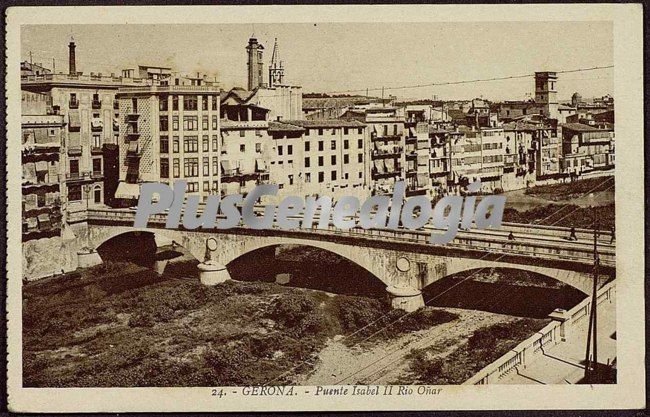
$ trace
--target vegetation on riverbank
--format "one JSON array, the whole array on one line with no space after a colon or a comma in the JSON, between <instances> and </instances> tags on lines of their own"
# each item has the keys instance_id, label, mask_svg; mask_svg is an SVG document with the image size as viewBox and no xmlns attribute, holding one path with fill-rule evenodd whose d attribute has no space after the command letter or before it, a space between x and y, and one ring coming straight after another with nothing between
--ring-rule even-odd
<instances>
[{"instance_id":1,"label":"vegetation on riverbank","mask_svg":"<svg viewBox=\"0 0 650 417\"><path fill-rule=\"evenodd\" d=\"M615 191L614 184L614 179L611 175L607 177L602 177L582 179L568 182L544 185L539 185L524 190L525 194L539 197L554 201L564 200L568 200L572 198L580 197L590 193L595 193L607 190Z\"/></svg>"},{"instance_id":2,"label":"vegetation on riverbank","mask_svg":"<svg viewBox=\"0 0 650 417\"><path fill-rule=\"evenodd\" d=\"M412 349L406 358L410 361L407 379L411 384L430 384L434 385L461 384L485 367L506 353L515 346L548 323L548 319L527 319L516 319L509 323L499 323L476 330L470 338L451 353L443 357L438 354L439 347L435 345L421 349Z\"/></svg>"},{"instance_id":3,"label":"vegetation on riverbank","mask_svg":"<svg viewBox=\"0 0 650 417\"><path fill-rule=\"evenodd\" d=\"M562 227L571 227L591 229L598 223L600 230L611 230L615 224L615 205L611 204L593 207L580 207L576 205L566 204L551 204L539 207L521 212L510 208L504 209L503 222L532 223L546 225L552 225Z\"/></svg>"}]
</instances>

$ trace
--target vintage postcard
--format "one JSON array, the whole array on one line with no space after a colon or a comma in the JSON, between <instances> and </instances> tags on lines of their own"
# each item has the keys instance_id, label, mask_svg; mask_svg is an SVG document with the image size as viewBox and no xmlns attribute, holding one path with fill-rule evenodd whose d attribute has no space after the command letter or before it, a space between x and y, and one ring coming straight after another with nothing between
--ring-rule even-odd
<instances>
[{"instance_id":1,"label":"vintage postcard","mask_svg":"<svg viewBox=\"0 0 650 417\"><path fill-rule=\"evenodd\" d=\"M592 409L641 408L645 407L642 5L635 4L540 4L536 5L55 7L14 7L7 9L7 53L8 397L10 410L24 412Z\"/></svg>"}]
</instances>

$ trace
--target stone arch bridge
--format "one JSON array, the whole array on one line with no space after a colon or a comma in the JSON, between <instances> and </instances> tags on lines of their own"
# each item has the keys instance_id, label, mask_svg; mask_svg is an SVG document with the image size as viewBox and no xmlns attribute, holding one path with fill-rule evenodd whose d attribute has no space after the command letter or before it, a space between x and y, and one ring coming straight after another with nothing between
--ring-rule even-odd
<instances>
[{"instance_id":1,"label":"stone arch bridge","mask_svg":"<svg viewBox=\"0 0 650 417\"><path fill-rule=\"evenodd\" d=\"M479 231L460 234L450 245L438 246L427 243L429 233L405 230L374 230L352 229L348 231L331 229L284 230L278 229L256 230L242 227L224 230L210 229L187 230L183 229L165 229L165 215L153 215L146 229L133 229L134 211L98 209L87 212L86 218L71 219L70 226L81 246L96 248L113 237L136 231L151 232L157 237L176 241L199 260L204 260L207 239L214 238L218 246L212 256L213 260L224 266L243 255L265 247L280 245L307 245L334 253L366 269L389 287L400 287L410 289L403 294L419 295L422 288L446 276L479 268L505 268L525 270L553 278L589 295L593 286L593 253L588 241L582 243L550 241L546 239L522 239L510 241L499 235L481 235ZM600 252L601 265L598 281L599 286L615 275L615 260L613 250Z\"/></svg>"}]
</instances>

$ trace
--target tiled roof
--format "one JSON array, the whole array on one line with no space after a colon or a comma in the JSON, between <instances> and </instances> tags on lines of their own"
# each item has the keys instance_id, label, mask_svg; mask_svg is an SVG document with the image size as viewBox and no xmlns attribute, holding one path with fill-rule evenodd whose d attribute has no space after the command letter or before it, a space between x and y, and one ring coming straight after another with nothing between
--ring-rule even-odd
<instances>
[{"instance_id":1,"label":"tiled roof","mask_svg":"<svg viewBox=\"0 0 650 417\"><path fill-rule=\"evenodd\" d=\"M317 119L315 120L283 120L282 123L289 124L305 128L323 128L346 127L350 127L357 128L366 126L365 124L355 120L337 119Z\"/></svg>"},{"instance_id":2,"label":"tiled roof","mask_svg":"<svg viewBox=\"0 0 650 417\"><path fill-rule=\"evenodd\" d=\"M561 125L563 129L567 129L579 132L590 132L602 130L585 124L579 123L564 123L566 124L561 124Z\"/></svg>"},{"instance_id":3,"label":"tiled roof","mask_svg":"<svg viewBox=\"0 0 650 417\"><path fill-rule=\"evenodd\" d=\"M287 123L274 121L268 121L268 132L301 132L305 130L302 127Z\"/></svg>"}]
</instances>

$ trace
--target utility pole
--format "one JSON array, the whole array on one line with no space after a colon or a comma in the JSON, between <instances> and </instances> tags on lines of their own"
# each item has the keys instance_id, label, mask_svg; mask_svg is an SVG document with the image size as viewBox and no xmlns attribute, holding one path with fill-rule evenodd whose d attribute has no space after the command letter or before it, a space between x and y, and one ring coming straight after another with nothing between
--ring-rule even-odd
<instances>
[{"instance_id":1,"label":"utility pole","mask_svg":"<svg viewBox=\"0 0 650 417\"><path fill-rule=\"evenodd\" d=\"M54 74L56 73L55 60L56 59L52 58L53 64L53 69L52 73Z\"/></svg>"},{"instance_id":2,"label":"utility pole","mask_svg":"<svg viewBox=\"0 0 650 417\"><path fill-rule=\"evenodd\" d=\"M599 259L598 252L597 243L599 232L598 222L594 228L593 253L594 258L593 277L593 281L592 298L589 325L587 336L585 363L585 381L589 383L596 382L598 381L598 375L597 338L597 300ZM591 343L593 337L593 357L591 354L592 348Z\"/></svg>"},{"instance_id":3,"label":"utility pole","mask_svg":"<svg viewBox=\"0 0 650 417\"><path fill-rule=\"evenodd\" d=\"M382 102L382 107L385 107L384 96L384 88L382 85L382 98L381 96Z\"/></svg>"},{"instance_id":4,"label":"utility pole","mask_svg":"<svg viewBox=\"0 0 650 417\"><path fill-rule=\"evenodd\" d=\"M29 51L30 65L30 66L33 65L32 52L33 51Z\"/></svg>"}]
</instances>

